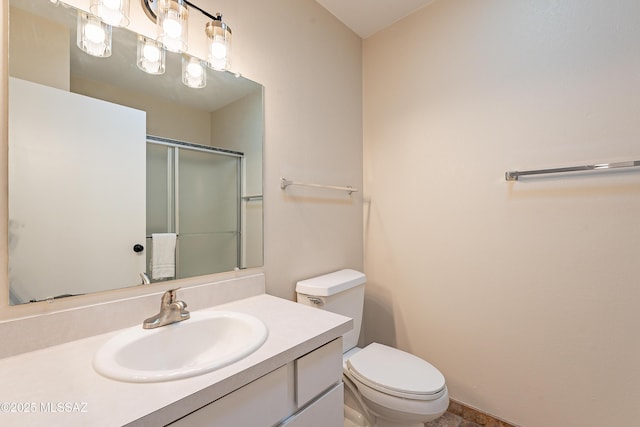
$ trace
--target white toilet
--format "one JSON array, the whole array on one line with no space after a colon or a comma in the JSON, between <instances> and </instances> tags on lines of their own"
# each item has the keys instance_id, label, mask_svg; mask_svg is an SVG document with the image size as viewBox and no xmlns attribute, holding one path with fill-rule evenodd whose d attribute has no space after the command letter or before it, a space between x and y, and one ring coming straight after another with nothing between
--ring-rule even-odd
<instances>
[{"instance_id":1,"label":"white toilet","mask_svg":"<svg viewBox=\"0 0 640 427\"><path fill-rule=\"evenodd\" d=\"M354 329L343 336L343 378L345 385L345 426L400 427L423 427L424 423L439 418L446 410L449 403L448 393L444 377L434 366L415 356L400 350L377 343L373 343L361 349L356 347L360 332L364 300L364 285L367 278L362 272L347 269L298 282L296 288L298 302L353 318Z\"/></svg>"}]
</instances>

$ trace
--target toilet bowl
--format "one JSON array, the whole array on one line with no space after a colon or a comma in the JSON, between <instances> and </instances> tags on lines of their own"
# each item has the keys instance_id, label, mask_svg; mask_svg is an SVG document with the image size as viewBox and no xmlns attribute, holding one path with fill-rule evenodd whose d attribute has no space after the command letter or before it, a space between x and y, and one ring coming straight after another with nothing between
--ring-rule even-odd
<instances>
[{"instance_id":1,"label":"toilet bowl","mask_svg":"<svg viewBox=\"0 0 640 427\"><path fill-rule=\"evenodd\" d=\"M349 393L359 393L360 407L350 409L370 411L375 427L398 426L422 426L426 422L439 418L446 410L449 404L448 393L444 378L438 370L427 362L415 356L400 350L377 343L373 343L362 349L356 348L346 353L343 358L343 372Z\"/></svg>"},{"instance_id":2,"label":"toilet bowl","mask_svg":"<svg viewBox=\"0 0 640 427\"><path fill-rule=\"evenodd\" d=\"M352 317L354 322L354 329L343 336L343 380L345 384L345 426L380 427L423 427L424 423L439 418L447 409L449 402L448 393L444 377L435 367L419 357L392 347L377 343L370 344L363 348L356 347L360 331L364 298L365 274L353 270L343 270L298 282L296 289L298 302Z\"/></svg>"}]
</instances>

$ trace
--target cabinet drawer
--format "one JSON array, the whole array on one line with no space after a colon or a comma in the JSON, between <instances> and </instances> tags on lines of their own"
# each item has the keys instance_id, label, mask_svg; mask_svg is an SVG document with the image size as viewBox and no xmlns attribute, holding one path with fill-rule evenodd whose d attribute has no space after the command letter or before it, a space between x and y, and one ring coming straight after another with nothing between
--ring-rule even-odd
<instances>
[{"instance_id":1,"label":"cabinet drawer","mask_svg":"<svg viewBox=\"0 0 640 427\"><path fill-rule=\"evenodd\" d=\"M296 403L299 408L337 383L341 381L342 375L342 337L335 340L297 359L295 363L296 367Z\"/></svg>"},{"instance_id":2,"label":"cabinet drawer","mask_svg":"<svg viewBox=\"0 0 640 427\"><path fill-rule=\"evenodd\" d=\"M171 424L171 427L221 426L244 426L267 427L272 426L289 415L293 412L293 382L291 376L291 364L284 366L211 403Z\"/></svg>"},{"instance_id":3,"label":"cabinet drawer","mask_svg":"<svg viewBox=\"0 0 640 427\"><path fill-rule=\"evenodd\" d=\"M341 382L319 399L295 415L291 417L278 426L287 427L343 427L344 423L343 394L343 385Z\"/></svg>"}]
</instances>

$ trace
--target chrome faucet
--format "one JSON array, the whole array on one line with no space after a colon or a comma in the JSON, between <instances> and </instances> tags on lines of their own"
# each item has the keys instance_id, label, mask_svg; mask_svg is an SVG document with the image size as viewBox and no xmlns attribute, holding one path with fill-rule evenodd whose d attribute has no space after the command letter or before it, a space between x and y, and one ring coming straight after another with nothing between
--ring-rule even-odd
<instances>
[{"instance_id":1,"label":"chrome faucet","mask_svg":"<svg viewBox=\"0 0 640 427\"><path fill-rule=\"evenodd\" d=\"M179 289L172 289L165 292L162 297L161 302L160 312L154 316L143 321L143 329L152 329L189 319L190 315L189 311L186 310L187 304L182 301L176 300L176 291Z\"/></svg>"}]
</instances>

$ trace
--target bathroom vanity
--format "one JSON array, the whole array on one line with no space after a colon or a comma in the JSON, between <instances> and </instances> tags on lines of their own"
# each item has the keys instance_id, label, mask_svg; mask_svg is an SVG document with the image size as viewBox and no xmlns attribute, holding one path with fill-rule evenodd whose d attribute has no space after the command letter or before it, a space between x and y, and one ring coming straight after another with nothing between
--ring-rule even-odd
<instances>
[{"instance_id":1,"label":"bathroom vanity","mask_svg":"<svg viewBox=\"0 0 640 427\"><path fill-rule=\"evenodd\" d=\"M27 353L0 359L0 380L3 385L0 395L0 424L24 426L56 425L73 426L157 426L161 425L184 426L269 426L340 427L343 423L342 344L340 336L353 327L351 319L265 294L261 294L213 307L206 310L221 310L249 314L261 320L269 330L269 337L258 350L237 362L206 374L180 380L151 383L133 383L117 381L101 376L92 367L93 356L104 343L120 331L115 331Z\"/></svg>"}]
</instances>

